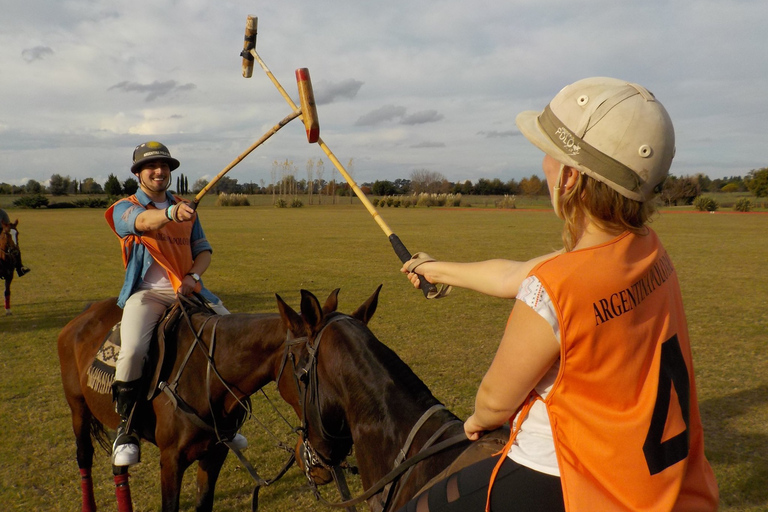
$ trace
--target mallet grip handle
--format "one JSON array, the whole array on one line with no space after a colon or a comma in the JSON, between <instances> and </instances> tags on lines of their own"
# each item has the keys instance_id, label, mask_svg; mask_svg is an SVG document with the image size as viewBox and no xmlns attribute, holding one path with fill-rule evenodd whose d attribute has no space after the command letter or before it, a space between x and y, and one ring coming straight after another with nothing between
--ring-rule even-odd
<instances>
[{"instance_id":1,"label":"mallet grip handle","mask_svg":"<svg viewBox=\"0 0 768 512\"><path fill-rule=\"evenodd\" d=\"M397 256L398 256L402 263L404 263L411 259L411 254L404 245L396 234L392 233L388 238ZM437 287L428 281L421 275L419 275L420 288L426 298L431 294L437 294Z\"/></svg>"},{"instance_id":2,"label":"mallet grip handle","mask_svg":"<svg viewBox=\"0 0 768 512\"><path fill-rule=\"evenodd\" d=\"M255 48L257 33L257 17L248 15L247 19L243 50L241 54L242 58L242 73L244 78L250 78L252 75L254 63L254 59L250 52Z\"/></svg>"}]
</instances>

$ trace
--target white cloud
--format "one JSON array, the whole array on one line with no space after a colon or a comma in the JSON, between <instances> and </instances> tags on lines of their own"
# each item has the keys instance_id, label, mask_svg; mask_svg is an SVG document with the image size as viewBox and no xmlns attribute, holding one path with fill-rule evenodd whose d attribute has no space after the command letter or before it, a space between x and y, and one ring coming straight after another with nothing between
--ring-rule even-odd
<instances>
[{"instance_id":1,"label":"white cloud","mask_svg":"<svg viewBox=\"0 0 768 512\"><path fill-rule=\"evenodd\" d=\"M374 15L366 3L342 0L311 9L301 0L262 3L254 13L237 0L156 2L149 0L31 0L5 5L0 23L1 96L5 99L0 117L0 181L12 182L18 175L45 182L53 172L82 179L123 172L133 147L147 138L161 138L181 160L185 174L193 179L216 173L291 110L257 63L252 79L242 79L240 54L247 13L259 15L257 51L294 101L298 101L294 69L307 66L312 74L322 137L342 161L355 158L355 175L381 179L406 178L414 168L427 168L451 179L522 178L540 170L541 153L518 134L513 120L519 111L543 108L562 86L586 76L615 76L645 84L664 103L676 124L678 152L672 170L677 174L704 172L714 177L742 174L764 165L764 115L768 110L764 86L768 65L763 33L768 19L768 3L753 0L616 2L611 0L477 2L398 0L377 4ZM289 159L297 162L325 156L307 142L299 121L286 127L231 172L239 180L268 179L271 161Z\"/></svg>"}]
</instances>

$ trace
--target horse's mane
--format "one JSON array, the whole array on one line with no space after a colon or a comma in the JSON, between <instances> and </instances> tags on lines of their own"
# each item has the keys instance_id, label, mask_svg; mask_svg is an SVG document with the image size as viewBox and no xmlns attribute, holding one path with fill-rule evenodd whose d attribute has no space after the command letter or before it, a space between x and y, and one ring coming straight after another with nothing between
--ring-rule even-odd
<instances>
[{"instance_id":1,"label":"horse's mane","mask_svg":"<svg viewBox=\"0 0 768 512\"><path fill-rule=\"evenodd\" d=\"M368 349L387 371L394 382L402 384L405 389L412 393L417 401L429 405L438 402L427 386L399 356L390 348L376 337L370 330L365 329L370 333L366 340L365 345Z\"/></svg>"}]
</instances>

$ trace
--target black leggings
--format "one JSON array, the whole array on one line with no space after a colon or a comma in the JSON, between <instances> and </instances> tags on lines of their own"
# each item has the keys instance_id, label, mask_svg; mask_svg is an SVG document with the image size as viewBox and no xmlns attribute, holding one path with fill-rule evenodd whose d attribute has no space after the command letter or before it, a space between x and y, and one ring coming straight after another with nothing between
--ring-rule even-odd
<instances>
[{"instance_id":1,"label":"black leggings","mask_svg":"<svg viewBox=\"0 0 768 512\"><path fill-rule=\"evenodd\" d=\"M560 478L542 473L520 465L506 457L495 479L491 495L491 510L495 512L553 512L564 511L564 505ZM483 512L485 508L490 476L500 456L496 456L481 461L465 468L436 484L401 508L398 512Z\"/></svg>"}]
</instances>

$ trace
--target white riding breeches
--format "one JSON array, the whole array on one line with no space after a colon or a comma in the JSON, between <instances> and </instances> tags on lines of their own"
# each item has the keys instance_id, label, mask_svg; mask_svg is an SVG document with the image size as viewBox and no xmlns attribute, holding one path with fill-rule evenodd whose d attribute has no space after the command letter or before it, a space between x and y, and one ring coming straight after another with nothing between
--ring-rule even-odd
<instances>
[{"instance_id":1,"label":"white riding breeches","mask_svg":"<svg viewBox=\"0 0 768 512\"><path fill-rule=\"evenodd\" d=\"M120 331L121 345L116 364L115 381L129 382L141 378L144 359L147 355L155 328L168 307L176 301L176 293L172 290L144 289L136 292L127 299L123 312ZM217 314L230 314L227 309L220 303L210 305Z\"/></svg>"}]
</instances>

